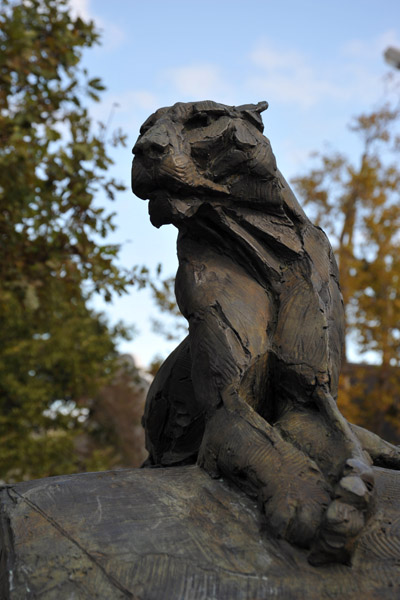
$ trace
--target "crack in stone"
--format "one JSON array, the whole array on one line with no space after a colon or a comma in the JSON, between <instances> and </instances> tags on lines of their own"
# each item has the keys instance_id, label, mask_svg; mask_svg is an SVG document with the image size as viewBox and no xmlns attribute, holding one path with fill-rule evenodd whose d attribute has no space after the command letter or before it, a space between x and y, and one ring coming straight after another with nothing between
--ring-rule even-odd
<instances>
[{"instance_id":1,"label":"crack in stone","mask_svg":"<svg viewBox=\"0 0 400 600\"><path fill-rule=\"evenodd\" d=\"M132 600L141 600L127 589L116 579L110 574L106 570L95 558L56 521L48 515L37 505L31 500L20 494L15 488L11 488L13 492L23 501L27 503L32 509L38 513L49 523L63 536L76 546L78 547L80 551L84 553L95 566L99 568L109 582L127 597Z\"/></svg>"}]
</instances>

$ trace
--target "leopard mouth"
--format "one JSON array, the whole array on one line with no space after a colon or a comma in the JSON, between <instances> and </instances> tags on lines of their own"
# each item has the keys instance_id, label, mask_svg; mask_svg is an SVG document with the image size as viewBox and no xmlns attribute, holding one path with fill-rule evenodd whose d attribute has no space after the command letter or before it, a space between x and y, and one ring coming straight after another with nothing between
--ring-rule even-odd
<instances>
[{"instance_id":1,"label":"leopard mouth","mask_svg":"<svg viewBox=\"0 0 400 600\"><path fill-rule=\"evenodd\" d=\"M203 202L211 199L215 200L226 196L228 192L224 186L212 182L199 176L195 181L185 180L181 177L176 177L173 172L156 174L144 166L141 161L135 158L132 165L132 190L140 199L149 200L148 209L151 223L158 228L166 224L173 224L179 227L184 219L192 217Z\"/></svg>"},{"instance_id":2,"label":"leopard mouth","mask_svg":"<svg viewBox=\"0 0 400 600\"><path fill-rule=\"evenodd\" d=\"M132 163L131 178L131 186L133 193L141 199L146 200L149 198L149 194L154 190L154 179L152 171L144 166L142 163L142 161L135 157Z\"/></svg>"},{"instance_id":3,"label":"leopard mouth","mask_svg":"<svg viewBox=\"0 0 400 600\"><path fill-rule=\"evenodd\" d=\"M158 228L165 224L173 224L178 227L184 219L192 217L197 211L202 202L200 198L187 195L183 193L173 193L162 190L154 190L148 194L149 202L148 209L151 223Z\"/></svg>"}]
</instances>

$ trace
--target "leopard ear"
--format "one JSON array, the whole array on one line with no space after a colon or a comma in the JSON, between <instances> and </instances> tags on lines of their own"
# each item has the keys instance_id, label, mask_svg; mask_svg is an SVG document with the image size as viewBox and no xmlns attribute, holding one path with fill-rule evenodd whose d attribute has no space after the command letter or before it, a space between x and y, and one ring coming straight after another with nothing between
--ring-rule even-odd
<instances>
[{"instance_id":1,"label":"leopard ear","mask_svg":"<svg viewBox=\"0 0 400 600\"><path fill-rule=\"evenodd\" d=\"M266 110L267 110L269 105L267 101L261 101L256 105L255 110L258 113L260 113Z\"/></svg>"},{"instance_id":2,"label":"leopard ear","mask_svg":"<svg viewBox=\"0 0 400 600\"><path fill-rule=\"evenodd\" d=\"M236 111L239 111L243 117L247 120L258 129L261 133L264 131L264 127L260 113L268 108L268 102L264 101L257 103L257 105L253 104L242 105L236 107Z\"/></svg>"},{"instance_id":3,"label":"leopard ear","mask_svg":"<svg viewBox=\"0 0 400 600\"><path fill-rule=\"evenodd\" d=\"M251 104L241 105L236 107L236 110L243 112L255 112L259 114L267 109L269 105L267 101L262 101L255 104Z\"/></svg>"}]
</instances>

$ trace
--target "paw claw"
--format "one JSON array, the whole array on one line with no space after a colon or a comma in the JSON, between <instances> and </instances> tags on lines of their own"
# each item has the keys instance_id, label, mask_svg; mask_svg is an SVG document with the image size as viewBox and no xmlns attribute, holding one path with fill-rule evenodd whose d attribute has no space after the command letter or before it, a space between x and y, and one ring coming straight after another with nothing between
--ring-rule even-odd
<instances>
[{"instance_id":1,"label":"paw claw","mask_svg":"<svg viewBox=\"0 0 400 600\"><path fill-rule=\"evenodd\" d=\"M337 490L343 490L343 491L361 499L363 499L368 495L368 491L366 486L360 477L353 475L348 475L340 480Z\"/></svg>"},{"instance_id":2,"label":"paw claw","mask_svg":"<svg viewBox=\"0 0 400 600\"><path fill-rule=\"evenodd\" d=\"M342 477L335 488L336 497L344 502L354 506L360 509L366 509L370 503L374 489L374 476L372 470L369 465L358 459L353 458L346 461Z\"/></svg>"},{"instance_id":3,"label":"paw claw","mask_svg":"<svg viewBox=\"0 0 400 600\"><path fill-rule=\"evenodd\" d=\"M374 489L374 479L371 466L358 458L351 458L346 461L342 477L337 484L334 491L336 497L330 504L324 516L319 535L312 548L309 558L309 562L314 565L336 562L346 563L350 561L352 547L357 536L365 525L367 510L370 504Z\"/></svg>"}]
</instances>

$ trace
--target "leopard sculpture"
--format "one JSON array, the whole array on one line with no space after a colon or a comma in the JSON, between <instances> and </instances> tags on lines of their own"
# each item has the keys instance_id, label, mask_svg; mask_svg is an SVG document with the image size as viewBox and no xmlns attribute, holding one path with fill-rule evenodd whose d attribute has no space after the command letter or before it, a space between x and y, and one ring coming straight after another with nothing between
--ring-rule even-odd
<instances>
[{"instance_id":1,"label":"leopard sculpture","mask_svg":"<svg viewBox=\"0 0 400 600\"><path fill-rule=\"evenodd\" d=\"M344 329L344 314L336 264L329 241L321 229L311 224L277 166L269 140L264 136L261 115L268 103L233 107L209 101L176 104L157 111L145 121L133 150L132 189L139 198L149 200L150 220L157 227L171 223L179 229L177 245L179 264L176 280L176 300L189 325L189 335L162 365L149 391L144 418L149 465L169 466L197 462L212 476L224 475L261 502L269 528L278 536L309 550L309 560L314 564L351 561L352 549L373 508L374 486L372 463L399 468L399 450L369 432L347 423L336 404Z\"/></svg>"}]
</instances>

